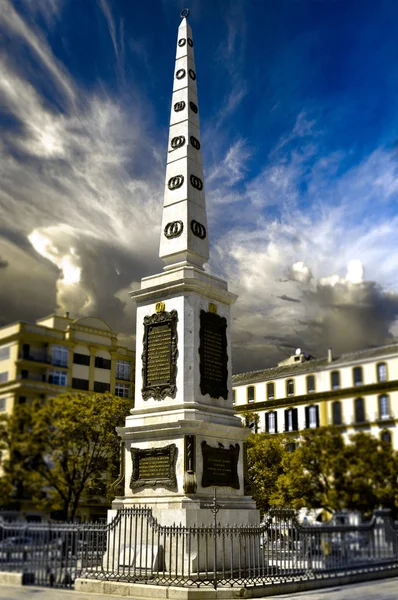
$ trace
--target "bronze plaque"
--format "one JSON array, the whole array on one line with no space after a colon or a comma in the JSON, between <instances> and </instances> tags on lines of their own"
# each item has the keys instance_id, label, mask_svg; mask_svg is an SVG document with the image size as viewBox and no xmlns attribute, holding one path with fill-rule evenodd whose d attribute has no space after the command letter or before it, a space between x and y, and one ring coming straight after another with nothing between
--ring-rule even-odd
<instances>
[{"instance_id":1,"label":"bronze plaque","mask_svg":"<svg viewBox=\"0 0 398 600\"><path fill-rule=\"evenodd\" d=\"M174 488L177 484L175 469L177 450L175 443L164 447L148 449L131 448L132 464L132 474L130 484L131 489L135 489L140 487L157 486L169 487Z\"/></svg>"},{"instance_id":2,"label":"bronze plaque","mask_svg":"<svg viewBox=\"0 0 398 600\"><path fill-rule=\"evenodd\" d=\"M225 318L221 317L217 314L201 310L200 317L200 346L199 350L200 358L200 387L203 395L208 394L213 398L217 398L222 397L227 400L228 394L227 383L228 371L227 338L226 334L227 322Z\"/></svg>"},{"instance_id":3,"label":"bronze plaque","mask_svg":"<svg viewBox=\"0 0 398 600\"><path fill-rule=\"evenodd\" d=\"M239 454L239 444L231 445L228 450L221 445L218 448L209 446L206 441L202 441L202 446L203 464L202 487L223 487L228 486L236 489L240 489L239 479L237 470Z\"/></svg>"},{"instance_id":4,"label":"bronze plaque","mask_svg":"<svg viewBox=\"0 0 398 600\"><path fill-rule=\"evenodd\" d=\"M176 333L177 311L173 310L174 311L157 313L144 318L144 330L142 364L142 373L143 381L142 394L144 399L152 397L156 400L164 399L167 396L175 397L176 387L177 331Z\"/></svg>"}]
</instances>

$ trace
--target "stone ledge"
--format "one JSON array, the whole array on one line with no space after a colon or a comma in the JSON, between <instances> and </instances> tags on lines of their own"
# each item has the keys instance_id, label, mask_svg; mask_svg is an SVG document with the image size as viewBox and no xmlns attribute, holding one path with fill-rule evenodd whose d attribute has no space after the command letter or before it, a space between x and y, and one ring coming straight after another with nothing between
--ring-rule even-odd
<instances>
[{"instance_id":1,"label":"stone ledge","mask_svg":"<svg viewBox=\"0 0 398 600\"><path fill-rule=\"evenodd\" d=\"M24 574L21 572L0 572L0 584L6 585L10 585L21 586L24 584Z\"/></svg>"},{"instance_id":2,"label":"stone ledge","mask_svg":"<svg viewBox=\"0 0 398 600\"><path fill-rule=\"evenodd\" d=\"M148 598L158 598L172 600L230 600L240 598L250 598L250 591L242 587L213 589L205 587L199 588L188 588L173 586L168 587L166 586L144 585L135 583L115 582L87 579L76 579L75 584L75 591L87 593L92 593L132 597L141 599Z\"/></svg>"},{"instance_id":3,"label":"stone ledge","mask_svg":"<svg viewBox=\"0 0 398 600\"><path fill-rule=\"evenodd\" d=\"M265 585L246 588L239 586L214 589L210 587L190 588L171 586L144 585L136 583L115 582L87 579L75 579L75 591L132 597L139 599L158 598L169 600L227 600L259 598L326 588L366 581L389 578L398 576L398 564L389 568L382 568L378 570L360 572L339 576L322 578L310 580L300 580L288 582L270 583Z\"/></svg>"}]
</instances>

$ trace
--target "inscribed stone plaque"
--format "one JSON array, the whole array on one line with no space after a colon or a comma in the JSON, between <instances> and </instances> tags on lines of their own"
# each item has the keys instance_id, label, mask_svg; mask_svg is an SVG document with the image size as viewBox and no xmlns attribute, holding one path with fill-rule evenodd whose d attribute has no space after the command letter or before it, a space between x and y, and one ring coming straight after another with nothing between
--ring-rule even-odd
<instances>
[{"instance_id":1,"label":"inscribed stone plaque","mask_svg":"<svg viewBox=\"0 0 398 600\"><path fill-rule=\"evenodd\" d=\"M174 397L176 392L176 371L177 349L177 333L176 329L177 317L177 311L173 310L174 311L157 313L144 317L144 329L142 363L142 376L143 380L142 395L145 400L152 397L156 400L160 400L168 396Z\"/></svg>"},{"instance_id":2,"label":"inscribed stone plaque","mask_svg":"<svg viewBox=\"0 0 398 600\"><path fill-rule=\"evenodd\" d=\"M225 318L213 313L201 310L200 315L200 345L199 349L200 359L200 387L203 395L208 394L213 398L217 398L222 397L227 399L228 395L227 382L228 371L227 338L226 334L227 322Z\"/></svg>"},{"instance_id":3,"label":"inscribed stone plaque","mask_svg":"<svg viewBox=\"0 0 398 600\"><path fill-rule=\"evenodd\" d=\"M202 441L202 446L203 464L202 487L221 487L228 486L236 489L240 489L239 479L237 470L239 454L239 444L232 445L227 449L221 446L217 448L209 446L206 441Z\"/></svg>"},{"instance_id":4,"label":"inscribed stone plaque","mask_svg":"<svg viewBox=\"0 0 398 600\"><path fill-rule=\"evenodd\" d=\"M177 449L175 444L171 444L160 448L142 449L131 447L132 465L132 475L130 483L131 489L142 487L151 486L176 487L177 483L175 469Z\"/></svg>"}]
</instances>

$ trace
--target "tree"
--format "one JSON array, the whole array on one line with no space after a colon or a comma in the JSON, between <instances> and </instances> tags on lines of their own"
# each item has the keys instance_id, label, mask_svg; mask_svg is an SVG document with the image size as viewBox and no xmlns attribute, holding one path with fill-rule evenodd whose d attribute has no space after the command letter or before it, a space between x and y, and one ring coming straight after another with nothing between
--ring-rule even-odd
<instances>
[{"instance_id":1,"label":"tree","mask_svg":"<svg viewBox=\"0 0 398 600\"><path fill-rule=\"evenodd\" d=\"M12 485L14 497L20 494L22 488L40 507L52 510L61 510L65 518L71 519L75 517L80 501L89 500L96 496L106 494L112 478L117 470L117 463L119 456L119 438L114 428L122 426L131 406L131 400L107 394L68 393L49 398L43 403L36 401L30 405L19 405L12 415L2 421L0 425L0 439L7 456L3 464L4 473L0 487L0 493ZM2 503L7 502L7 494L3 492Z\"/></svg>"},{"instance_id":2,"label":"tree","mask_svg":"<svg viewBox=\"0 0 398 600\"><path fill-rule=\"evenodd\" d=\"M314 430L307 430L302 433L299 446L294 452L287 454L283 462L283 473L278 480L277 493L279 504L288 505L298 509L304 506L310 508L322 508L332 512L343 508L345 500L344 493L346 469L347 470L344 438L336 428L330 427L324 427Z\"/></svg>"},{"instance_id":3,"label":"tree","mask_svg":"<svg viewBox=\"0 0 398 600\"><path fill-rule=\"evenodd\" d=\"M253 430L254 434L258 432L258 426L260 419L259 413L255 411L251 411L247 410L242 413L242 415L244 418L244 425L249 428Z\"/></svg>"},{"instance_id":4,"label":"tree","mask_svg":"<svg viewBox=\"0 0 398 600\"><path fill-rule=\"evenodd\" d=\"M368 518L377 507L390 508L394 517L397 517L398 499L397 481L398 471L398 454L393 449L391 444L383 442L367 433L361 432L351 435L350 442L346 447L346 460L347 468L345 484L345 506L351 510L357 509Z\"/></svg>"},{"instance_id":5,"label":"tree","mask_svg":"<svg viewBox=\"0 0 398 600\"><path fill-rule=\"evenodd\" d=\"M263 512L267 511L270 505L298 508L322 508L330 512L338 511L343 509L358 510L367 518L379 506L390 508L395 518L398 512L398 454L391 445L363 432L352 435L348 444L337 428L330 426L302 432L298 447L292 452L288 451L291 440L288 436L259 434L249 436L248 441L248 476L258 508Z\"/></svg>"},{"instance_id":6,"label":"tree","mask_svg":"<svg viewBox=\"0 0 398 600\"><path fill-rule=\"evenodd\" d=\"M252 494L257 506L263 514L267 512L271 505L279 503L275 495L279 478L284 473L283 464L283 459L286 454L286 439L280 435L268 436L264 433L250 435L247 440L247 472Z\"/></svg>"}]
</instances>

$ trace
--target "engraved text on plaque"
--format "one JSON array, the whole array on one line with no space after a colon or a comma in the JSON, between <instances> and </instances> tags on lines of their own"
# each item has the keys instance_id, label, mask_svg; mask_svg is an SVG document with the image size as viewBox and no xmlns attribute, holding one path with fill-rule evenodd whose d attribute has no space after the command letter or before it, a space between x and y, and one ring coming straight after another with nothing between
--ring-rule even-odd
<instances>
[{"instance_id":1,"label":"engraved text on plaque","mask_svg":"<svg viewBox=\"0 0 398 600\"><path fill-rule=\"evenodd\" d=\"M206 441L202 442L203 465L202 486L209 487L228 486L239 490L239 481L237 469L239 454L239 444L230 445L229 449L222 447L212 447L208 445Z\"/></svg>"},{"instance_id":2,"label":"engraved text on plaque","mask_svg":"<svg viewBox=\"0 0 398 600\"><path fill-rule=\"evenodd\" d=\"M142 395L145 400L152 396L155 400L160 400L168 396L175 397L176 388L177 333L176 329L177 317L177 311L173 310L170 312L160 312L144 318L144 331L142 361L142 376L143 380Z\"/></svg>"},{"instance_id":3,"label":"engraved text on plaque","mask_svg":"<svg viewBox=\"0 0 398 600\"><path fill-rule=\"evenodd\" d=\"M202 395L208 394L213 398L224 397L226 400L228 396L227 381L228 372L227 367L228 360L227 351L227 340L226 333L227 323L225 318L214 313L206 312L202 310L200 314L200 346L199 350L200 356L200 384Z\"/></svg>"},{"instance_id":4,"label":"engraved text on plaque","mask_svg":"<svg viewBox=\"0 0 398 600\"><path fill-rule=\"evenodd\" d=\"M155 486L169 487L174 488L177 484L175 469L177 450L175 443L159 448L142 449L131 447L132 465L132 474L130 484L131 490L142 487Z\"/></svg>"}]
</instances>

